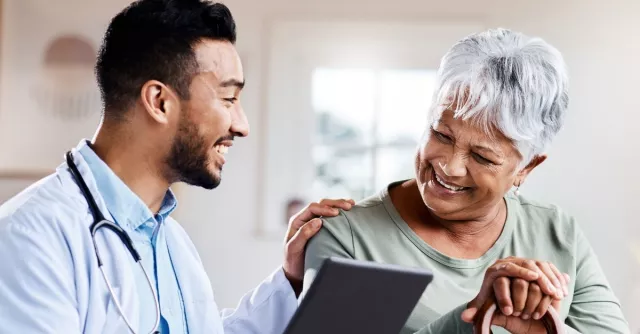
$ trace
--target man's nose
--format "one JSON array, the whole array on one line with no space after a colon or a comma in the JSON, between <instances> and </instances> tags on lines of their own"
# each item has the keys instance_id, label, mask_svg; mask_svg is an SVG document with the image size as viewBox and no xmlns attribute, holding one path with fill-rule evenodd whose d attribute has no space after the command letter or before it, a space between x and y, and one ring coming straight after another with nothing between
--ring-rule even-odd
<instances>
[{"instance_id":1,"label":"man's nose","mask_svg":"<svg viewBox=\"0 0 640 334\"><path fill-rule=\"evenodd\" d=\"M239 106L232 114L232 119L231 130L234 135L240 137L244 137L248 136L250 131L250 127L246 116L242 107L243 106Z\"/></svg>"}]
</instances>

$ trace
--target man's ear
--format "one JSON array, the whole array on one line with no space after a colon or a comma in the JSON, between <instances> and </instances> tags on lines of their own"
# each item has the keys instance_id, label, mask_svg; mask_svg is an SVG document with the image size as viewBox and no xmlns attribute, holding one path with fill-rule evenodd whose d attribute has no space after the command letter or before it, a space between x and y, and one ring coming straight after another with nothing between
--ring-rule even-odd
<instances>
[{"instance_id":1,"label":"man's ear","mask_svg":"<svg viewBox=\"0 0 640 334\"><path fill-rule=\"evenodd\" d=\"M524 181L529 174L538 166L544 162L547 158L547 156L543 154L544 155L537 155L533 157L529 163L524 168L519 171L515 179L515 184L513 185L517 187L524 183Z\"/></svg>"},{"instance_id":2,"label":"man's ear","mask_svg":"<svg viewBox=\"0 0 640 334\"><path fill-rule=\"evenodd\" d=\"M173 113L175 113L179 103L176 95L168 86L156 80L150 80L143 85L141 89L141 98L142 104L149 115L153 119L159 123L167 124Z\"/></svg>"}]
</instances>

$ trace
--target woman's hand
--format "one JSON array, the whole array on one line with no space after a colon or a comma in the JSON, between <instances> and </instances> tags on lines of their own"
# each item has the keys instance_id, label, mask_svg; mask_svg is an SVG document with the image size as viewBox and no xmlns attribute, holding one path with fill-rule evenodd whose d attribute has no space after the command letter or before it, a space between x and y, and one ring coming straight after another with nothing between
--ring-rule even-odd
<instances>
[{"instance_id":1,"label":"woman's hand","mask_svg":"<svg viewBox=\"0 0 640 334\"><path fill-rule=\"evenodd\" d=\"M549 306L553 306L557 309L562 298L568 294L568 275L561 274L553 264L514 257L510 257L498 261L487 270L481 289L477 296L468 304L468 308L462 313L462 319L467 322L473 322L478 311L487 301L495 301L498 307L498 311L492 320L493 325L503 327L513 333L546 333L546 328L540 319L546 314ZM508 273L515 272L523 272L528 269L527 275L531 278L519 277ZM507 267L512 267L512 269L505 271ZM533 271L536 275L530 275Z\"/></svg>"},{"instance_id":2,"label":"woman's hand","mask_svg":"<svg viewBox=\"0 0 640 334\"><path fill-rule=\"evenodd\" d=\"M550 324L545 324L543 316L548 310L549 306L553 307L558 312L560 308L560 300L551 297L547 295L543 295L537 283L530 283L527 297L525 310L521 316L507 316L497 310L491 321L491 325L502 327L513 334L548 334ZM534 317L524 317L524 312L528 312L528 314L534 314Z\"/></svg>"},{"instance_id":3,"label":"woman's hand","mask_svg":"<svg viewBox=\"0 0 640 334\"><path fill-rule=\"evenodd\" d=\"M536 266L538 272L543 274L554 286L556 291L555 295L544 294L538 282L528 282L518 278L514 279L503 277L497 279L494 284L494 292L498 306L501 311L495 314L492 320L492 325L502 327L514 334L548 333L547 327L541 319L547 312L550 306L559 312L561 300L568 295L569 276L561 273L552 263L514 258L508 260L517 262L522 261L527 268L531 269Z\"/></svg>"},{"instance_id":4,"label":"woman's hand","mask_svg":"<svg viewBox=\"0 0 640 334\"><path fill-rule=\"evenodd\" d=\"M569 279L568 275L561 273L552 263L527 259L513 257L509 257L502 261L508 261L539 273L539 279L534 283L518 278L501 277L496 279L494 283L494 292L497 305L503 315L520 317L524 320L531 318L538 320L544 315L552 300L560 300L568 295L568 287ZM535 298L538 294L545 293L537 300L531 300L528 296L531 292ZM547 290L543 289L543 285L547 285ZM534 307L539 304L538 310ZM550 297L545 300L545 296Z\"/></svg>"}]
</instances>

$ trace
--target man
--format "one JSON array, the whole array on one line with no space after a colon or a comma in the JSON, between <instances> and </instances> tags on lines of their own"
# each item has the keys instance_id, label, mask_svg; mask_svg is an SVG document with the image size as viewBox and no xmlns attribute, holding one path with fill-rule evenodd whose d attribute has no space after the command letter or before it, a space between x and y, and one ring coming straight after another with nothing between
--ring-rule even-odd
<instances>
[{"instance_id":1,"label":"man","mask_svg":"<svg viewBox=\"0 0 640 334\"><path fill-rule=\"evenodd\" d=\"M338 208L349 209L354 202L328 200L312 204L291 219L286 239L284 264L241 301L236 309L219 314L208 279L194 246L184 231L169 215L177 204L168 187L179 181L213 190L219 184L226 153L235 138L249 135L249 127L239 99L244 83L242 67L234 45L236 37L234 21L226 6L197 0L139 0L117 15L109 25L97 60L96 73L104 104L103 120L92 142L81 141L55 173L30 187L0 207L0 333L146 333L156 328L163 333L279 333L283 331L296 307L304 268L304 245L320 226L318 216L336 216ZM131 259L137 255L126 246L127 239L127 235L140 256L142 269ZM98 230L93 237L89 227L108 227ZM100 214L115 224L103 224Z\"/></svg>"}]
</instances>

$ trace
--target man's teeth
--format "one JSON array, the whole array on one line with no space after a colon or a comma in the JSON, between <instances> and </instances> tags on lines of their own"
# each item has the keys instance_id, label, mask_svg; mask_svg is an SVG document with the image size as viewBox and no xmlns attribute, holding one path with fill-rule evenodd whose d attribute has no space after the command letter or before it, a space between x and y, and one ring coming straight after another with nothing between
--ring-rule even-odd
<instances>
[{"instance_id":1,"label":"man's teeth","mask_svg":"<svg viewBox=\"0 0 640 334\"><path fill-rule=\"evenodd\" d=\"M222 145L216 145L215 148L218 153L223 155L227 153L228 151L228 146Z\"/></svg>"},{"instance_id":2,"label":"man's teeth","mask_svg":"<svg viewBox=\"0 0 640 334\"><path fill-rule=\"evenodd\" d=\"M437 181L438 181L439 184L448 189L455 191L460 191L465 189L465 187L458 187L450 185L444 182L438 175L434 173Z\"/></svg>"}]
</instances>

